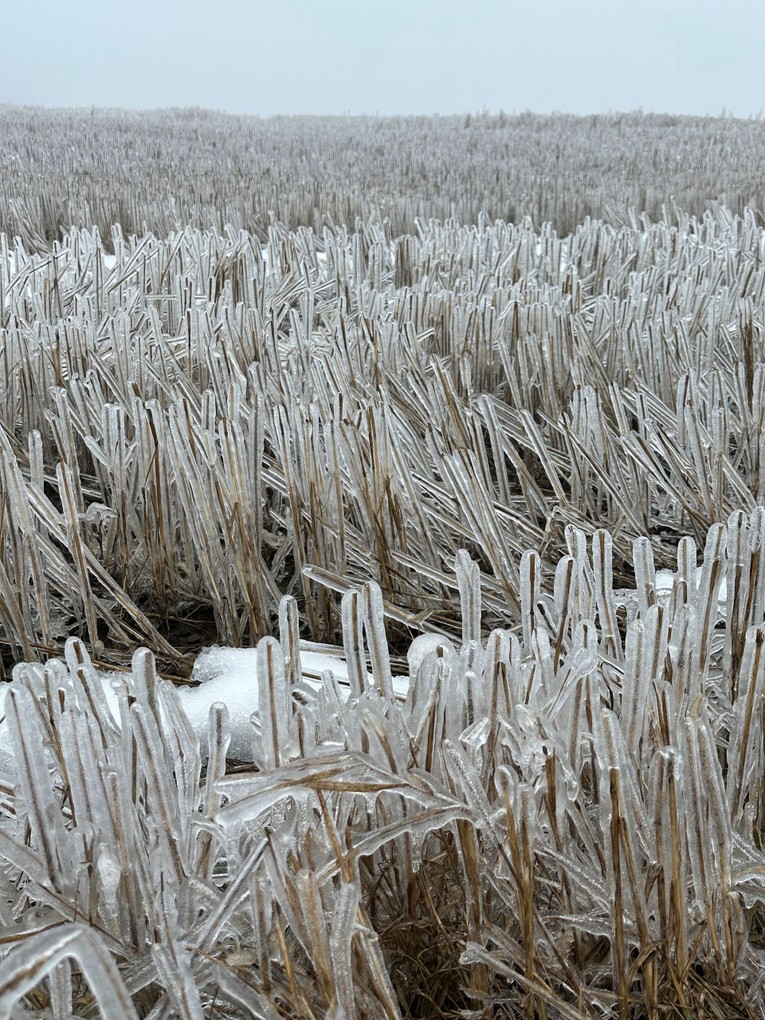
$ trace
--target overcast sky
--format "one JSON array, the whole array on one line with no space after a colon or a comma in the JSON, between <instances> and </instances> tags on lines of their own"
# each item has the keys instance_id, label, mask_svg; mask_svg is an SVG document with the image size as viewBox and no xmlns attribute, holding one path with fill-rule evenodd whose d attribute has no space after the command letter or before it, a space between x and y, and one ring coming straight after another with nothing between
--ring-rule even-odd
<instances>
[{"instance_id":1,"label":"overcast sky","mask_svg":"<svg viewBox=\"0 0 765 1020\"><path fill-rule=\"evenodd\" d=\"M765 105L765 5L762 0L375 0L42 0L17 0L4 11L0 39L0 102L54 106L118 106L132 108L195 106L252 114L465 113L481 110L585 113L637 109L673 113L759 115Z\"/></svg>"}]
</instances>

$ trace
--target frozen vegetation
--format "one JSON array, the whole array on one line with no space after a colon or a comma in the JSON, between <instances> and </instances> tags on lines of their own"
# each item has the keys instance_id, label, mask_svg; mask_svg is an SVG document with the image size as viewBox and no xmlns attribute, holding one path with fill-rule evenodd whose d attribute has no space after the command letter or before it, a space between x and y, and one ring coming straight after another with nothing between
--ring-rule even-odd
<instances>
[{"instance_id":1,"label":"frozen vegetation","mask_svg":"<svg viewBox=\"0 0 765 1020\"><path fill-rule=\"evenodd\" d=\"M755 1018L765 1015L765 410L763 193L752 161L762 122L642 117L246 121L194 113L78 113L0 110L8 144L0 156L0 463L0 947L0 1018L358 1020Z\"/></svg>"},{"instance_id":2,"label":"frozen vegetation","mask_svg":"<svg viewBox=\"0 0 765 1020\"><path fill-rule=\"evenodd\" d=\"M551 222L563 237L589 217L618 219L632 207L658 219L664 205L701 216L710 200L719 199L739 215L747 205L765 209L761 154L765 149L765 120L655 115L639 112L592 117L489 114L431 117L237 117L196 109L162 111L21 109L0 106L0 232L21 236L28 246L43 250L73 224L98 227L107 239L113 222L120 222L126 235L150 232L162 237L186 225L223 233L227 225L264 239L273 220L291 229L310 226L319 235L328 223L353 228L357 219L387 218L394 237L415 232L417 220L456 218L461 223L476 222L481 212L493 220Z\"/></svg>"}]
</instances>

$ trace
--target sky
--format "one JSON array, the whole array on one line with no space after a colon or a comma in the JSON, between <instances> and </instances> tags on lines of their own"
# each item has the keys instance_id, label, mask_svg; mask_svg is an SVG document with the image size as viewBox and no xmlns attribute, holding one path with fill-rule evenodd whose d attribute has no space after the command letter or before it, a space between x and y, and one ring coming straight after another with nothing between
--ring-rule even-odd
<instances>
[{"instance_id":1,"label":"sky","mask_svg":"<svg viewBox=\"0 0 765 1020\"><path fill-rule=\"evenodd\" d=\"M588 113L637 110L690 114L760 116L765 105L765 4L758 0L376 0L87 0L29 0L8 5L0 34L0 103L57 107L107 106L137 109L194 106L245 114L443 114L488 111Z\"/></svg>"}]
</instances>

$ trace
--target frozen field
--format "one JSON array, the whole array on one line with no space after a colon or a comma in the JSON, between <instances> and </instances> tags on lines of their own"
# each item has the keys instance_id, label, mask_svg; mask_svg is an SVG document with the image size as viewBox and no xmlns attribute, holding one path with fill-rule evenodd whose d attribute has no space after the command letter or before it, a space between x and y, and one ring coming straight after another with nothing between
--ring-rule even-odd
<instances>
[{"instance_id":1,"label":"frozen field","mask_svg":"<svg viewBox=\"0 0 765 1020\"><path fill-rule=\"evenodd\" d=\"M764 1015L765 821L765 238L761 175L751 164L762 122L641 117L247 121L196 113L78 115L0 109L9 145L0 154L0 512L0 1013L12 1020L207 1020L512 1020L752 1018Z\"/></svg>"}]
</instances>

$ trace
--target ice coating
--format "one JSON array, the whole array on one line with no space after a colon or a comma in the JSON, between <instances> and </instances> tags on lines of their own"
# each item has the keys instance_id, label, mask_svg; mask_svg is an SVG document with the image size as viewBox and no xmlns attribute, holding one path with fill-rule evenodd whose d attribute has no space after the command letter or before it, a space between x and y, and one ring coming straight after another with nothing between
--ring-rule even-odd
<instances>
[{"instance_id":1,"label":"ice coating","mask_svg":"<svg viewBox=\"0 0 765 1020\"><path fill-rule=\"evenodd\" d=\"M253 717L258 718L258 684L257 649L213 646L200 651L190 676L195 685L176 688L185 712L199 740L203 755L207 753L208 723L210 708L216 701L225 704L229 713L231 736L229 755L234 760L247 761L252 759ZM330 651L300 650L302 684L316 692L321 689L323 673L331 672L336 679L341 700L346 701L350 694L348 668L340 649ZM428 656L439 651L444 655L455 651L454 644L443 635L427 633L418 635L412 642L407 653L409 675L392 677L394 695L401 700L407 697L411 678L416 677L422 664ZM5 721L4 704L8 684L0 684L0 771L14 772L15 764ZM112 717L119 722L119 702L115 688L130 674L115 672L98 672ZM655 572L656 599L665 603L671 595L677 573L661 568ZM723 577L718 590L718 608L723 611L726 603L727 585ZM702 567L695 569L696 584L700 583ZM367 683L372 686L372 674L367 672Z\"/></svg>"}]
</instances>

